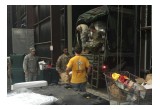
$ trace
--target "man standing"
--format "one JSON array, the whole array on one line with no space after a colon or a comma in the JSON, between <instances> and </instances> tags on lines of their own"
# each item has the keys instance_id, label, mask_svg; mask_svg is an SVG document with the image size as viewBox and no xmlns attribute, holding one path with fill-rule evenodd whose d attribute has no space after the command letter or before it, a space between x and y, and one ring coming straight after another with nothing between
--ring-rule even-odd
<instances>
[{"instance_id":1,"label":"man standing","mask_svg":"<svg viewBox=\"0 0 160 110\"><path fill-rule=\"evenodd\" d=\"M68 62L71 57L68 52L68 49L66 48L63 49L63 54L59 56L59 57L56 63L56 69L58 72L61 79L61 82L65 82L66 83L65 79L66 81L66 73L65 75L66 70L66 66Z\"/></svg>"},{"instance_id":2,"label":"man standing","mask_svg":"<svg viewBox=\"0 0 160 110\"><path fill-rule=\"evenodd\" d=\"M82 49L84 50L85 49L85 45L88 39L89 39L88 36L88 26L85 24L79 24L76 28L77 32L81 33L80 34L80 38L82 43Z\"/></svg>"},{"instance_id":3,"label":"man standing","mask_svg":"<svg viewBox=\"0 0 160 110\"><path fill-rule=\"evenodd\" d=\"M72 71L71 84L73 88L79 91L84 91L82 92L86 91L86 86L88 73L90 72L90 64L87 58L83 56L80 55L82 51L82 48L75 48L75 56L69 60L69 63L67 64L66 73L68 76L71 69Z\"/></svg>"},{"instance_id":4,"label":"man standing","mask_svg":"<svg viewBox=\"0 0 160 110\"><path fill-rule=\"evenodd\" d=\"M90 41L86 43L86 48L90 50L90 51L96 53L94 52L99 52L99 50L105 50L101 48L104 46L104 42L105 40L102 35L103 35L103 32L96 30L95 26L93 25L95 24L91 24L89 28L90 32L88 35L89 36L89 40L87 41Z\"/></svg>"},{"instance_id":5,"label":"man standing","mask_svg":"<svg viewBox=\"0 0 160 110\"><path fill-rule=\"evenodd\" d=\"M32 47L29 49L30 53L24 57L23 66L24 71L25 75L25 80L26 82L31 81L36 81L38 76L38 58L39 57L35 56L35 49L36 48Z\"/></svg>"}]
</instances>

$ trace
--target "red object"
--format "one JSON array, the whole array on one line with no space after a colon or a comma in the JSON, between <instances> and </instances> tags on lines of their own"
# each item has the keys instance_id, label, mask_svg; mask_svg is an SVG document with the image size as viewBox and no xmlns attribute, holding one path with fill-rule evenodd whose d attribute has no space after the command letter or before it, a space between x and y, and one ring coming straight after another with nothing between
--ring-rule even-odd
<instances>
[{"instance_id":1,"label":"red object","mask_svg":"<svg viewBox=\"0 0 160 110\"><path fill-rule=\"evenodd\" d=\"M123 75L121 75L118 80L123 83L126 81L126 80Z\"/></svg>"},{"instance_id":2,"label":"red object","mask_svg":"<svg viewBox=\"0 0 160 110\"><path fill-rule=\"evenodd\" d=\"M108 68L108 66L106 65L102 65L102 72L106 72Z\"/></svg>"},{"instance_id":3,"label":"red object","mask_svg":"<svg viewBox=\"0 0 160 110\"><path fill-rule=\"evenodd\" d=\"M48 68L52 68L52 65L48 64L47 67Z\"/></svg>"}]
</instances>

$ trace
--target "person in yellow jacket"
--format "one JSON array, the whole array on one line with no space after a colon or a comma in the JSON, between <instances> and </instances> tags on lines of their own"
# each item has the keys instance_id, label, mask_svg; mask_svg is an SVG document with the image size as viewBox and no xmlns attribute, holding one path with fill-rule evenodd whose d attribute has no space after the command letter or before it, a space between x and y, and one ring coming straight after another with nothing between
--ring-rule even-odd
<instances>
[{"instance_id":1,"label":"person in yellow jacket","mask_svg":"<svg viewBox=\"0 0 160 110\"><path fill-rule=\"evenodd\" d=\"M90 72L90 65L89 60L85 57L80 55L82 51L82 48L75 48L75 56L70 59L67 65L66 71L66 75L70 76L69 75L70 70L72 70L72 74L70 84L71 82L72 87L76 90L85 92L86 90L87 77L89 72Z\"/></svg>"}]
</instances>

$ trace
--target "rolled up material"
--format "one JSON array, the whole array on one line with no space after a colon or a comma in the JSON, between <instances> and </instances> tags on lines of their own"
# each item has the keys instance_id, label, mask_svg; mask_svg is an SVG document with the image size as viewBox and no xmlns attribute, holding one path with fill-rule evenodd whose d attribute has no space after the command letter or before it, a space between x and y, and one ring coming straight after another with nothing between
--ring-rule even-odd
<instances>
[{"instance_id":1,"label":"rolled up material","mask_svg":"<svg viewBox=\"0 0 160 110\"><path fill-rule=\"evenodd\" d=\"M21 88L27 88L38 87L47 86L48 85L47 81L41 80L43 81L32 81L28 82L16 83L11 86L11 90L15 90Z\"/></svg>"}]
</instances>

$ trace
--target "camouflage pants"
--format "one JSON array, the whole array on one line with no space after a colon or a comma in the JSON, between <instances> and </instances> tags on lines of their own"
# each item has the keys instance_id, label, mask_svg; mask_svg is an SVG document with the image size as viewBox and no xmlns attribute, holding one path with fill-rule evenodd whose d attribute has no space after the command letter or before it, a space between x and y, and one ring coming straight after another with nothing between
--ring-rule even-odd
<instances>
[{"instance_id":1,"label":"camouflage pants","mask_svg":"<svg viewBox=\"0 0 160 110\"><path fill-rule=\"evenodd\" d=\"M61 82L65 83L69 83L70 82L71 74L70 76L66 75L65 71L64 73L59 73L61 80Z\"/></svg>"},{"instance_id":2,"label":"camouflage pants","mask_svg":"<svg viewBox=\"0 0 160 110\"><path fill-rule=\"evenodd\" d=\"M36 81L38 76L38 74L34 73L28 73L26 74L25 75L25 80L26 82L31 81Z\"/></svg>"},{"instance_id":3,"label":"camouflage pants","mask_svg":"<svg viewBox=\"0 0 160 110\"><path fill-rule=\"evenodd\" d=\"M86 43L88 40L89 39L87 35L89 34L86 32L84 32L81 36L82 47L83 51L86 45Z\"/></svg>"}]
</instances>

